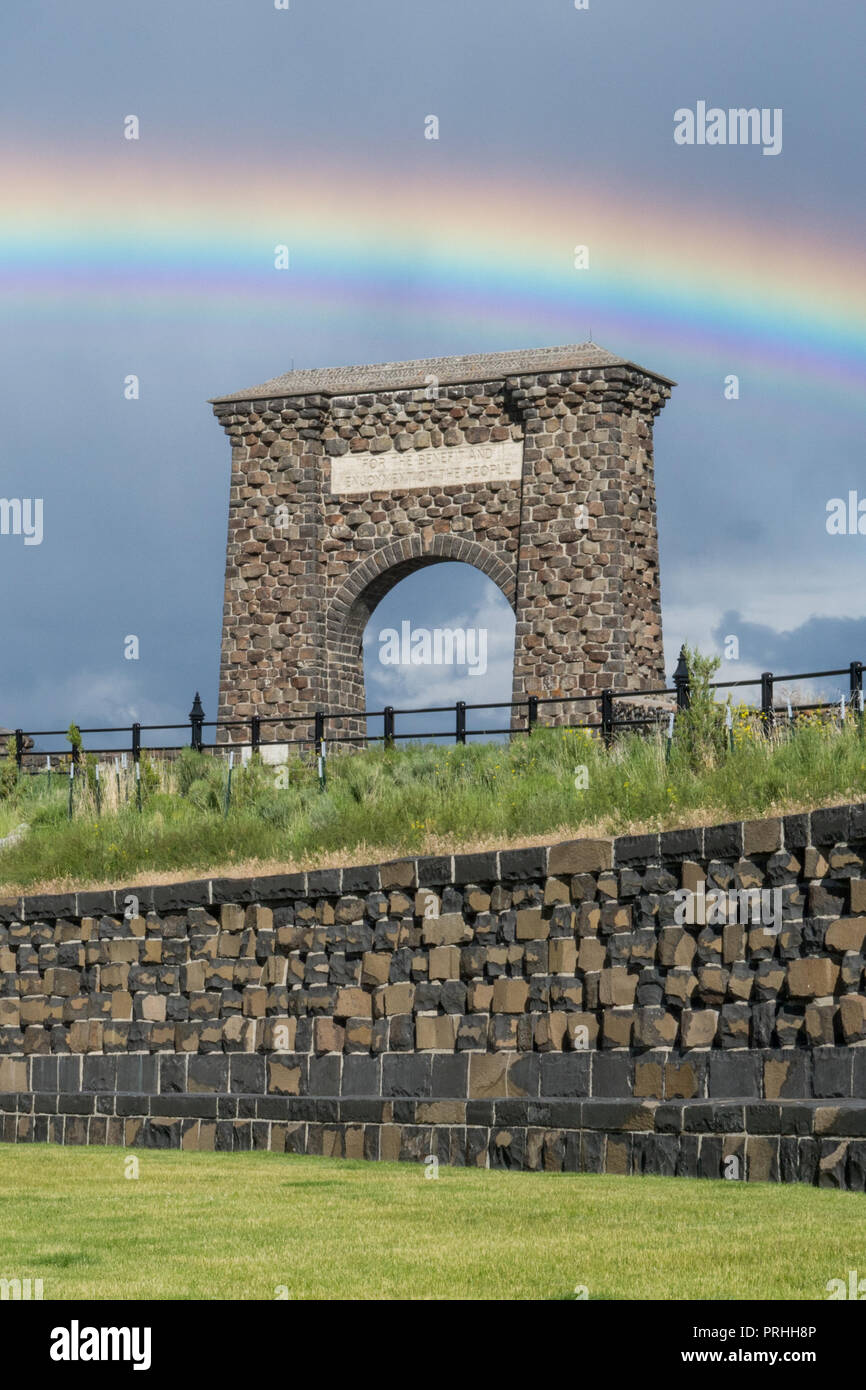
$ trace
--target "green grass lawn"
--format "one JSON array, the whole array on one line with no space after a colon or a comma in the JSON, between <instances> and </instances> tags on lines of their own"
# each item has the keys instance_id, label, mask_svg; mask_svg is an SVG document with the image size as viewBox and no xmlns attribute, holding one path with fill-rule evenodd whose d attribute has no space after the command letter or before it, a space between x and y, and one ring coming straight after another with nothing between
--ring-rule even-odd
<instances>
[{"instance_id":1,"label":"green grass lawn","mask_svg":"<svg viewBox=\"0 0 866 1390\"><path fill-rule=\"evenodd\" d=\"M709 730L682 725L668 760L664 738L621 737L611 749L579 732L545 729L503 744L376 749L330 759L327 789L320 790L314 764L297 758L281 769L255 764L235 771L226 814L226 761L188 752L174 765L145 764L140 812L130 772L118 791L113 770L103 771L97 810L94 767L81 771L74 787L74 819L67 820L68 779L29 776L0 785L0 827L30 826L23 839L0 850L0 897L25 889L148 882L170 874L274 872L293 866L369 862L407 853L435 853L597 834L614 834L747 818L859 799L866 795L866 740L859 725L806 724L765 737L745 715L737 721L730 750L716 710Z\"/></svg>"},{"instance_id":2,"label":"green grass lawn","mask_svg":"<svg viewBox=\"0 0 866 1390\"><path fill-rule=\"evenodd\" d=\"M825 1299L827 1281L866 1268L866 1199L863 1195L789 1185L526 1173L440 1168L437 1180L426 1179L423 1165L367 1163L269 1154L206 1154L30 1145L0 1145L0 1277L42 1278L45 1299L273 1299L282 1285L291 1299L573 1299L580 1284L592 1299ZM129 1157L139 1159L138 1179L124 1176Z\"/></svg>"}]
</instances>

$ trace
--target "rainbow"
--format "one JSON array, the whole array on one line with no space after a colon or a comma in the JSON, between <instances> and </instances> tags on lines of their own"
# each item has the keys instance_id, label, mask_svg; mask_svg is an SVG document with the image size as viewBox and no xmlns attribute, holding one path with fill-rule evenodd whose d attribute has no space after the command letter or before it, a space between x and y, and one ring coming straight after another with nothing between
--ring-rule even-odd
<instances>
[{"instance_id":1,"label":"rainbow","mask_svg":"<svg viewBox=\"0 0 866 1390\"><path fill-rule=\"evenodd\" d=\"M375 319L377 333L397 336L407 355L430 355L434 333L438 350L458 352L583 340L589 337L680 381L701 371L760 374L763 384L814 381L862 400L866 374L866 263L852 239L807 220L783 221L758 208L749 216L694 197L666 203L650 188L642 195L587 176L584 189L561 188L521 170L453 168L432 143L408 169L344 167L326 156L287 165L282 176L245 158L159 158L134 141L115 152L95 151L76 162L20 150L4 162L5 215L0 233L0 289L11 316L154 317L169 323L210 317L225 323L266 318L291 323L294 342L327 317L337 339ZM290 270L274 270L274 246L290 247ZM574 269L576 245L589 246L589 270Z\"/></svg>"}]
</instances>

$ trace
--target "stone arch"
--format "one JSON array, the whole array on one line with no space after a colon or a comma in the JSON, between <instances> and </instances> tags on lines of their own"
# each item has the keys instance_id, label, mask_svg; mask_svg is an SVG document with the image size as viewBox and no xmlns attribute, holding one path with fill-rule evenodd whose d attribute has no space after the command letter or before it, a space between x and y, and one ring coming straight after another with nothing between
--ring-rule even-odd
<instances>
[{"instance_id":1,"label":"stone arch","mask_svg":"<svg viewBox=\"0 0 866 1390\"><path fill-rule=\"evenodd\" d=\"M328 661L327 684L329 706L336 709L364 709L364 686L362 642L367 622L381 601L400 581L416 571L437 563L460 562L472 565L494 582L513 608L516 594L516 555L510 563L479 543L455 533L438 533L425 545L421 535L417 534L386 543L352 567L351 573L329 604L325 625L325 643Z\"/></svg>"}]
</instances>

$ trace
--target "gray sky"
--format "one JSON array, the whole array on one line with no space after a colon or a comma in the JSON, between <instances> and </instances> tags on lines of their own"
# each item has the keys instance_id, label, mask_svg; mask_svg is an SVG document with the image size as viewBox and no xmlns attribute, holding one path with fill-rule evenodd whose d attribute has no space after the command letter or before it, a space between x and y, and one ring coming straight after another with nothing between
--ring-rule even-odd
<instances>
[{"instance_id":1,"label":"gray sky","mask_svg":"<svg viewBox=\"0 0 866 1390\"><path fill-rule=\"evenodd\" d=\"M678 0L593 0L583 13L569 0L293 0L287 13L262 0L149 0L148 5L5 0L0 82L4 203L0 351L5 388L0 496L44 499L43 544L0 535L3 653L0 724L34 726L183 719L198 687L210 715L216 704L230 452L206 399L296 368L582 341L587 336L680 382L655 431L667 673L683 639L720 650L725 634L739 635L741 660L723 676L840 665L866 654L862 535L827 535L826 501L866 487L863 476L864 234L862 55L866 46L866 11L849 0L733 0L721 6ZM512 616L481 574L452 565L414 576L389 595L371 621L367 645L388 625L487 625L490 679L368 666L370 705L509 698ZM673 111L698 103L784 110L784 143L777 158L750 147L677 147ZM281 282L264 274L265 253L279 240L292 242L293 273ZM575 281L570 248L589 240L594 277ZM123 142L126 114L140 116L141 142ZM727 372L740 375L740 399L723 398ZM426 114L439 116L440 140L423 140ZM140 400L123 399L126 374L140 377ZM139 636L140 659L124 660L126 635Z\"/></svg>"}]
</instances>

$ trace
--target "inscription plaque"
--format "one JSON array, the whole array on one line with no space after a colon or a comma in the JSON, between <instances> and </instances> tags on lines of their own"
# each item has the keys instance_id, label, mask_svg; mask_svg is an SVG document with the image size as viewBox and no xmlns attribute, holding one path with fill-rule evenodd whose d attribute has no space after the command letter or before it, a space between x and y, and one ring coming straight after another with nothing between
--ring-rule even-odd
<instances>
[{"instance_id":1,"label":"inscription plaque","mask_svg":"<svg viewBox=\"0 0 866 1390\"><path fill-rule=\"evenodd\" d=\"M422 489L432 486L460 485L493 481L519 481L522 475L523 445L520 440L506 440L477 445L467 444L417 450L359 453L331 460L331 493L336 494L359 494L375 491Z\"/></svg>"}]
</instances>

